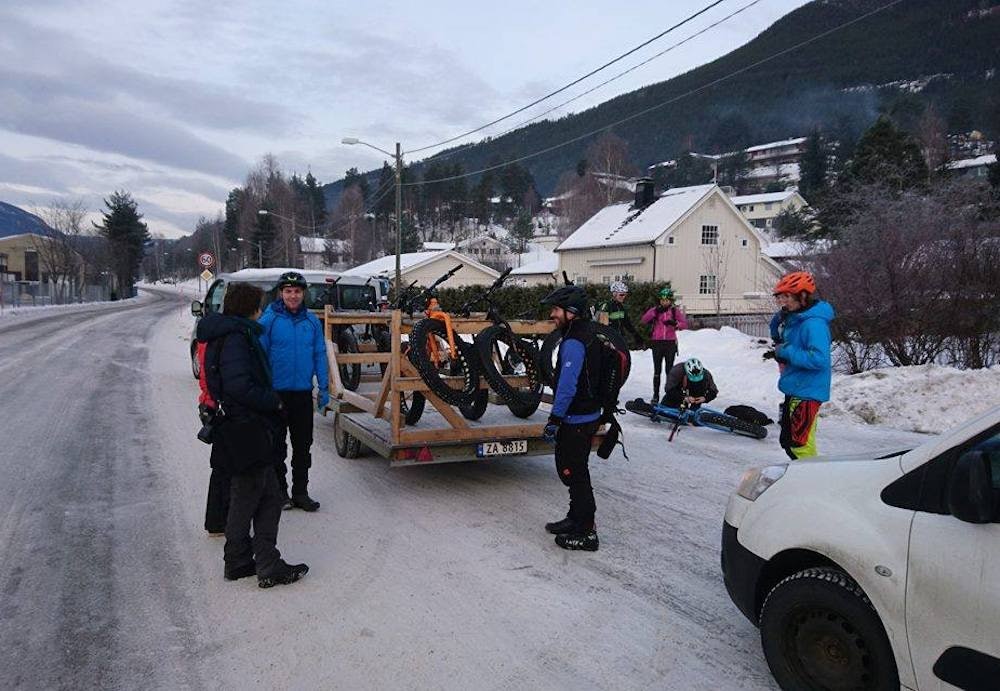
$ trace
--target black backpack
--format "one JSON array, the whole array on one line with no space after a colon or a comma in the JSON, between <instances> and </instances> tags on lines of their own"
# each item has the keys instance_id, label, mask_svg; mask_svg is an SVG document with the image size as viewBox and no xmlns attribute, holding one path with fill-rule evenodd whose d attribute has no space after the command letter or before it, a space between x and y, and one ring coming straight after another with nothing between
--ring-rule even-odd
<instances>
[{"instance_id":1,"label":"black backpack","mask_svg":"<svg viewBox=\"0 0 1000 691\"><path fill-rule=\"evenodd\" d=\"M726 408L724 412L728 415L749 423L761 426L765 426L774 423L774 420L770 418L764 413L750 406L742 405L734 405Z\"/></svg>"},{"instance_id":2,"label":"black backpack","mask_svg":"<svg viewBox=\"0 0 1000 691\"><path fill-rule=\"evenodd\" d=\"M621 334L609 326L596 324L593 343L596 347L589 351L597 356L600 375L598 382L591 389L600 403L602 412L600 422L609 426L605 437L597 451L598 456L604 459L609 457L616 444L622 444L624 458L629 460L622 439L622 429L615 417L615 413L622 412L618 406L620 392L630 373L631 359L627 344Z\"/></svg>"}]
</instances>

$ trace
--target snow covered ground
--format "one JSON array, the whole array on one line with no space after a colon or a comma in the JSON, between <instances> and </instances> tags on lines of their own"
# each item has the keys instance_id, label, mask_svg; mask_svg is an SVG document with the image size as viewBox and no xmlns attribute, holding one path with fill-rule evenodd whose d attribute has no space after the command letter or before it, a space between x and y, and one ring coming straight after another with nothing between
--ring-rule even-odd
<instances>
[{"instance_id":1,"label":"snow covered ground","mask_svg":"<svg viewBox=\"0 0 1000 691\"><path fill-rule=\"evenodd\" d=\"M222 578L221 541L207 537L201 527L208 473L208 449L194 439L196 386L186 361L191 318L181 306L161 321L150 343L151 411L173 494L172 522L185 568L178 576L199 610L193 634L204 652L193 664L211 685L292 688L596 688L758 689L775 688L760 651L757 633L729 601L719 571L719 537L726 500L747 467L784 460L773 425L768 440L755 441L706 429L687 428L667 444L668 427L628 413L622 417L630 462L617 451L609 461L591 460L602 545L597 554L567 553L555 546L541 525L564 514L567 497L546 456L392 470L382 458L341 459L334 450L331 418L316 418L311 494L323 503L319 513L285 512L278 543L287 559L311 564L308 577L291 587L259 592L252 582L225 583ZM910 415L918 409L899 404L900 391L917 385L936 409L950 407L954 388L928 384L915 374L890 372L859 379L837 377L834 401L818 428L821 451L843 452L912 447L928 438ZM775 416L778 401L776 364L760 360L764 346L732 329L681 332L680 358L698 356L712 371L721 387L719 406L748 403ZM624 398L651 396L651 355L637 351ZM862 391L886 404L877 425L864 421ZM988 391L998 373L967 373L969 381ZM963 373L929 373L934 382Z\"/></svg>"}]
</instances>

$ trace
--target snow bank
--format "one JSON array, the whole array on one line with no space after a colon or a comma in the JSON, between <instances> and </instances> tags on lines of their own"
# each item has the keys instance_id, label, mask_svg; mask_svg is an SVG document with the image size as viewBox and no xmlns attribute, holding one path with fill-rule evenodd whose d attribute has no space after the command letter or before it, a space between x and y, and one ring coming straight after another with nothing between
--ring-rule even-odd
<instances>
[{"instance_id":1,"label":"snow bank","mask_svg":"<svg viewBox=\"0 0 1000 691\"><path fill-rule=\"evenodd\" d=\"M979 415L1000 403L1000 367L977 370L963 370L937 365L884 368L853 375L839 375L834 378L832 400L821 409L829 416L840 415L872 425L884 425L903 430L927 433L940 433Z\"/></svg>"},{"instance_id":2,"label":"snow bank","mask_svg":"<svg viewBox=\"0 0 1000 691\"><path fill-rule=\"evenodd\" d=\"M0 311L0 316L5 324L24 321L29 321L42 317L70 312L89 311L99 311L118 308L124 305L135 304L150 301L151 297L140 292L139 297L113 301L88 302L54 305L43 305L35 306L27 305L15 307L5 306Z\"/></svg>"},{"instance_id":3,"label":"snow bank","mask_svg":"<svg viewBox=\"0 0 1000 691\"><path fill-rule=\"evenodd\" d=\"M939 364L909 367L890 367L853 375L834 374L831 400L821 408L821 417L840 417L854 423L883 426L921 433L940 433L977 416L1000 403L1000 367L980 370L960 370ZM689 357L698 357L712 373L720 390L719 398L712 405L721 409L735 403L750 404L777 420L777 407L783 397L777 389L778 370L775 362L762 360L761 354L770 347L766 341L748 336L732 328L680 331L678 363ZM624 391L624 400L638 397L649 398L652 394L652 357L650 352L633 352L633 369Z\"/></svg>"}]
</instances>

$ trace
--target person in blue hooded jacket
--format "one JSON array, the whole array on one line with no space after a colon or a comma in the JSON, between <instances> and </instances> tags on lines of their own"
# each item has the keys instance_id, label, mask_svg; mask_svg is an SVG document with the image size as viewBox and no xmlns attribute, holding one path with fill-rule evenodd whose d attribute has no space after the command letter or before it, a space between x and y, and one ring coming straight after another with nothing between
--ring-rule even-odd
<instances>
[{"instance_id":1,"label":"person in blue hooded jacket","mask_svg":"<svg viewBox=\"0 0 1000 691\"><path fill-rule=\"evenodd\" d=\"M829 400L832 376L830 323L835 316L831 304L816 298L816 283L811 273L799 271L788 274L779 281L774 290L775 297L781 308L783 327L780 340L773 352L774 359L782 365L778 385L785 398L781 408L781 427L780 444L792 460L816 455L816 424L820 405Z\"/></svg>"},{"instance_id":2,"label":"person in blue hooded jacket","mask_svg":"<svg viewBox=\"0 0 1000 691\"><path fill-rule=\"evenodd\" d=\"M263 332L259 342L267 353L275 387L287 414L278 433L280 442L276 456L275 469L284 498L284 508L297 507L310 512L316 511L321 505L309 496L308 487L313 435L313 381L319 389L315 409L322 412L329 404L328 370L324 329L318 318L309 311L303 303L308 284L302 274L291 270L281 275L277 284L278 296L267 308L260 320ZM287 454L286 436L290 436L292 449L292 485L289 497L286 460Z\"/></svg>"}]
</instances>

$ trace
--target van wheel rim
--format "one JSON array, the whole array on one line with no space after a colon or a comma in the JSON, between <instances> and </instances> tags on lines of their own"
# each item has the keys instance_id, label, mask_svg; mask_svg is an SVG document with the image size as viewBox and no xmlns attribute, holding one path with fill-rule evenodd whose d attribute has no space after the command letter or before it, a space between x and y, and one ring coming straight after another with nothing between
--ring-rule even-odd
<instances>
[{"instance_id":1,"label":"van wheel rim","mask_svg":"<svg viewBox=\"0 0 1000 691\"><path fill-rule=\"evenodd\" d=\"M785 635L787 657L798 677L820 688L837 689L871 689L875 678L874 661L866 641L850 621L838 613L830 610L811 608L794 613L789 618Z\"/></svg>"}]
</instances>

